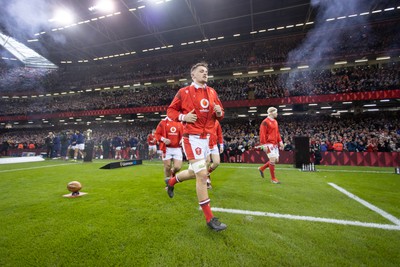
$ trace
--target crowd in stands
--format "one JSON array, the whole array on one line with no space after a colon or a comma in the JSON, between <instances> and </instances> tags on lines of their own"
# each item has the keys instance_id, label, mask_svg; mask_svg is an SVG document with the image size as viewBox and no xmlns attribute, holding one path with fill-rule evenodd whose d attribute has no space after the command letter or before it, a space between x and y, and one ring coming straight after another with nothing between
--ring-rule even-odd
<instances>
[{"instance_id":1,"label":"crowd in stands","mask_svg":"<svg viewBox=\"0 0 400 267\"><path fill-rule=\"evenodd\" d=\"M321 117L311 120L309 116L297 117L279 117L281 134L284 141L285 150L294 150L293 141L295 136L310 136L310 146L322 152L327 151L380 152L400 152L400 120L397 112L389 114L349 116L343 118L329 117ZM223 120L221 124L223 131L225 150L226 155L230 156L240 154L247 150L252 150L259 143L258 134L261 118L252 120ZM137 138L139 142L138 146L143 152L147 149L146 137L156 126L156 122L150 123L137 123L128 125L118 124L93 126L93 139L97 147L109 145L113 138L118 136L123 139L127 147L129 147L129 140L133 137ZM2 131L0 140L6 141L11 148L29 148L31 143L37 148L44 149L48 129L37 129L35 130L14 130ZM59 129L56 134L67 131L65 129Z\"/></svg>"},{"instance_id":2,"label":"crowd in stands","mask_svg":"<svg viewBox=\"0 0 400 267\"><path fill-rule=\"evenodd\" d=\"M223 102L236 100L259 99L306 95L322 95L340 93L396 89L400 88L400 62L394 62L381 65L366 65L325 70L318 70L302 71L299 76L290 87L286 87L285 82L288 78L289 73L267 75L256 77L247 77L232 79L213 80L208 84L215 88ZM148 106L146 105L156 106L169 105L181 85L174 84L144 87L132 89L124 89L96 92L84 92L57 96L34 98L0 98L0 113L6 115L25 115L39 113L52 113L66 111L93 110Z\"/></svg>"}]
</instances>

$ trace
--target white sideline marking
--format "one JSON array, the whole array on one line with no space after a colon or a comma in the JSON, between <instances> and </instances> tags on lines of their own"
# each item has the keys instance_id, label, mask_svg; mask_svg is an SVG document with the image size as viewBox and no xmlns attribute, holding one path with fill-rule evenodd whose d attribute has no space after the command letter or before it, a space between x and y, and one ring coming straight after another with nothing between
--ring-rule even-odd
<instances>
[{"instance_id":1,"label":"white sideline marking","mask_svg":"<svg viewBox=\"0 0 400 267\"><path fill-rule=\"evenodd\" d=\"M389 220L398 226L400 226L400 220L392 215L377 207L364 200L349 192L333 183L327 183L339 191L343 193L349 197L355 200L361 204L372 210L376 212L385 218Z\"/></svg>"},{"instance_id":2,"label":"white sideline marking","mask_svg":"<svg viewBox=\"0 0 400 267\"><path fill-rule=\"evenodd\" d=\"M17 171L29 170L36 169L52 167L62 166L69 165L83 164L83 162L71 162L69 163L57 164L53 165L49 165L34 167L24 168L14 169L4 170L0 170L0 173L10 172ZM90 162L93 164L104 164L104 162Z\"/></svg>"},{"instance_id":3,"label":"white sideline marking","mask_svg":"<svg viewBox=\"0 0 400 267\"><path fill-rule=\"evenodd\" d=\"M36 162L45 161L45 159L41 156L28 156L24 157L12 157L0 158L0 164L10 164L23 163Z\"/></svg>"},{"instance_id":4,"label":"white sideline marking","mask_svg":"<svg viewBox=\"0 0 400 267\"><path fill-rule=\"evenodd\" d=\"M318 169L315 171L320 172L338 172L347 173L345 172L354 173L393 173L393 171L378 171L370 170L372 171L364 170L366 171L358 170L341 170L323 169ZM247 166L221 166L221 164L219 168L228 168L247 169L252 169L257 170L257 167L251 166L253 167ZM301 171L301 169L293 168L281 167L283 168L277 167L276 170L282 170L297 171Z\"/></svg>"},{"instance_id":5,"label":"white sideline marking","mask_svg":"<svg viewBox=\"0 0 400 267\"><path fill-rule=\"evenodd\" d=\"M318 168L316 172L331 172L352 173L368 173L387 174L391 174L395 172L391 171L386 171L366 170L346 170L320 169ZM252 169L257 170L257 166L230 166L220 165L219 169L220 168L224 168L243 169ZM276 167L276 170L295 171L301 171L301 169L294 168L280 167ZM150 163L145 163L145 165L152 166L158 166L163 165L161 161L160 164ZM245 163L240 163L243 164L247 164Z\"/></svg>"},{"instance_id":6,"label":"white sideline marking","mask_svg":"<svg viewBox=\"0 0 400 267\"><path fill-rule=\"evenodd\" d=\"M63 164L49 165L33 167L25 168L14 169L4 170L0 170L0 173L8 172L19 171L28 170L44 168L60 166L69 165L73 163L65 163Z\"/></svg>"},{"instance_id":7,"label":"white sideline marking","mask_svg":"<svg viewBox=\"0 0 400 267\"><path fill-rule=\"evenodd\" d=\"M304 216L285 214L271 213L267 212L251 211L245 210L229 209L214 207L213 206L212 211L223 212L237 214L249 215L260 216L289 219L294 220L310 221L317 222L322 222L336 224L347 225L351 225L365 227L382 229L389 230L395 230L400 231L400 226L398 225L381 224L375 223L370 223L355 221L342 220L326 218L316 217Z\"/></svg>"}]
</instances>

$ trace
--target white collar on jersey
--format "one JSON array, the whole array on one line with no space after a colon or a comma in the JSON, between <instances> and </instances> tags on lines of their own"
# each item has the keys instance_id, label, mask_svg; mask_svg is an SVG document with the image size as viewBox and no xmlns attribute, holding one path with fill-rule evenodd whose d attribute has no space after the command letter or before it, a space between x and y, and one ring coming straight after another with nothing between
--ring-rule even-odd
<instances>
[{"instance_id":1,"label":"white collar on jersey","mask_svg":"<svg viewBox=\"0 0 400 267\"><path fill-rule=\"evenodd\" d=\"M207 86L206 84L202 85L200 85L194 82L192 82L191 85L193 85L196 89L203 88L205 89Z\"/></svg>"}]
</instances>

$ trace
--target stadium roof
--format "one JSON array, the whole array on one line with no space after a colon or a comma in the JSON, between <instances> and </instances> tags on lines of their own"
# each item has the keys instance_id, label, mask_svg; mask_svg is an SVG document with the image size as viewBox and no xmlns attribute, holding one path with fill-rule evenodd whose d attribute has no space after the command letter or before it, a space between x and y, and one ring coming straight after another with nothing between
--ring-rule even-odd
<instances>
[{"instance_id":1,"label":"stadium roof","mask_svg":"<svg viewBox=\"0 0 400 267\"><path fill-rule=\"evenodd\" d=\"M23 44L15 40L11 37L5 35L0 32L0 44L9 52L19 60L26 66L32 67L47 68L57 68L57 66L49 61L45 58L41 56L33 50L29 48Z\"/></svg>"},{"instance_id":2,"label":"stadium roof","mask_svg":"<svg viewBox=\"0 0 400 267\"><path fill-rule=\"evenodd\" d=\"M104 12L97 9L95 0L88 1L76 0L54 0L51 5L47 0L14 0L5 4L4 11L0 19L0 29L7 34L13 36L56 64L65 63L88 63L98 61L117 61L129 60L159 53L169 53L176 50L207 48L227 44L297 31L302 32L311 27L319 8L309 2L322 2L326 3L330 1L290 0L273 1L261 0L114 0L114 9ZM367 12L392 6L397 8L396 1L385 0L356 1L365 3L365 8L361 5L361 9L352 11L337 10L337 16L346 16L353 12ZM52 15L57 7L70 10L74 17L71 21L63 24Z\"/></svg>"}]
</instances>

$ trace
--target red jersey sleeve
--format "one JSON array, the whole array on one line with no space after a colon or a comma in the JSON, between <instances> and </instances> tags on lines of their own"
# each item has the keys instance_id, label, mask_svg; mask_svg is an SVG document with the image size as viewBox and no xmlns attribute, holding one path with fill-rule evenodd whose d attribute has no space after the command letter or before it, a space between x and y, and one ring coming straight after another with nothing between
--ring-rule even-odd
<instances>
[{"instance_id":1,"label":"red jersey sleeve","mask_svg":"<svg viewBox=\"0 0 400 267\"><path fill-rule=\"evenodd\" d=\"M175 96L173 100L169 106L167 110L167 116L171 119L175 121L180 121L180 117L182 108L182 102L181 95L182 89L180 89Z\"/></svg>"},{"instance_id":2,"label":"red jersey sleeve","mask_svg":"<svg viewBox=\"0 0 400 267\"><path fill-rule=\"evenodd\" d=\"M223 144L223 138L222 129L220 124L217 120L216 125L216 132L218 144Z\"/></svg>"},{"instance_id":3,"label":"red jersey sleeve","mask_svg":"<svg viewBox=\"0 0 400 267\"><path fill-rule=\"evenodd\" d=\"M265 120L261 122L259 134L260 140L260 144L266 144L267 142L267 128L268 126Z\"/></svg>"},{"instance_id":4,"label":"red jersey sleeve","mask_svg":"<svg viewBox=\"0 0 400 267\"><path fill-rule=\"evenodd\" d=\"M164 123L163 119L162 122L161 120L157 126L155 134L155 136L158 142L161 142L161 138L164 137L165 137L164 134L165 130L164 132L164 126L163 121Z\"/></svg>"}]
</instances>

